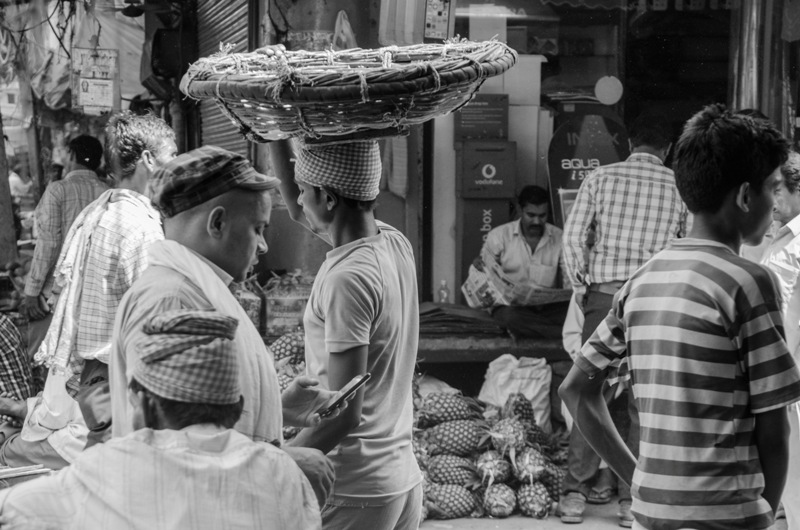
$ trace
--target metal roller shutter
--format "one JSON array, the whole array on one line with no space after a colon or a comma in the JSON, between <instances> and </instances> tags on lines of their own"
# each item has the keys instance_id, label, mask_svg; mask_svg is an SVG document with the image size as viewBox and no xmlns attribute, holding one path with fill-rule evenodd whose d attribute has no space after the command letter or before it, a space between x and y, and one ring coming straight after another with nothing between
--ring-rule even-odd
<instances>
[{"instance_id":1,"label":"metal roller shutter","mask_svg":"<svg viewBox=\"0 0 800 530\"><path fill-rule=\"evenodd\" d=\"M219 51L221 43L234 45L233 52L248 52L248 0L221 1L217 0L198 0L197 15L198 19L198 49L200 57L205 57ZM221 111L213 101L205 100L200 103L201 138L203 145L215 145L249 157L250 145L237 131L236 127Z\"/></svg>"}]
</instances>

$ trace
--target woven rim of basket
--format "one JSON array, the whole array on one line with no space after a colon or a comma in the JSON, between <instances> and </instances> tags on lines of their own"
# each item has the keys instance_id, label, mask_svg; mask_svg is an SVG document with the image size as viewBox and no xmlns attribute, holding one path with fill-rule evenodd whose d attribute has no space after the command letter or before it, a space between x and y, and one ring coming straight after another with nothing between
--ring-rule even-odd
<instances>
[{"instance_id":1,"label":"woven rim of basket","mask_svg":"<svg viewBox=\"0 0 800 530\"><path fill-rule=\"evenodd\" d=\"M393 46L370 50L363 49L312 51L288 51L282 56L267 55L263 50L245 53L229 53L225 51L199 60L191 65L181 81L180 88L183 93L195 99L243 99L273 103L314 102L368 101L390 96L442 90L453 84L458 85L473 82L480 82L489 77L502 74L516 63L517 53L505 44L495 40L480 42L453 39L440 44L425 44L399 47Z\"/></svg>"}]
</instances>

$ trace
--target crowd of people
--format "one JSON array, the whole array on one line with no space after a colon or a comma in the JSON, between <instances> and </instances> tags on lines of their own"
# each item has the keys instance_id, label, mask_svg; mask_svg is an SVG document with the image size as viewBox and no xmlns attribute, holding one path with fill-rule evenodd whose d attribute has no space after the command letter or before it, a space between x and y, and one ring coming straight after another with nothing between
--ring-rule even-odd
<instances>
[{"instance_id":1,"label":"crowd of people","mask_svg":"<svg viewBox=\"0 0 800 530\"><path fill-rule=\"evenodd\" d=\"M105 131L105 150L93 137L78 137L69 144L72 168L63 180L48 189L35 213L47 236L36 250L21 310L33 324L25 342L8 318L2 315L4 373L0 377L0 412L7 420L0 429L0 463L14 467L41 464L57 473L4 490L0 503L0 525L99 528L362 528L373 522L380 527L417 528L420 516L422 478L411 449L412 399L411 383L418 333L416 269L409 241L397 230L373 218L382 168L376 142L314 149L299 144L296 171L288 162L288 144L272 146L280 179L256 172L246 157L209 145L178 155L173 130L156 115L124 112L111 116ZM278 188L296 207L296 219L328 237L334 247L315 286L312 302L319 312L306 313L310 375L297 377L281 394L272 356L256 328L234 296L231 286L244 280L267 248L264 233L271 219L271 191ZM372 382L323 418L317 413L355 376L370 373ZM30 370L31 361L48 366L44 387L36 394ZM110 188L94 173L103 152L114 185ZM302 428L290 444L283 440L283 425Z\"/></svg>"},{"instance_id":2,"label":"crowd of people","mask_svg":"<svg viewBox=\"0 0 800 530\"><path fill-rule=\"evenodd\" d=\"M209 145L179 155L173 130L156 115L123 112L110 117L104 143L83 135L69 143L70 160L66 178L47 187L35 213L40 235L20 310L31 322L26 341L5 315L0 314L0 464L16 467L39 463L57 472L0 491L0 525L103 528L235 528L416 529L420 523L423 478L412 451L412 382L419 332L416 268L410 242L401 232L374 217L381 176L380 152L375 141L318 146L282 141L269 145L274 177L258 173L244 156ZM608 503L618 494L620 526L650 529L767 529L783 511L791 524L800 525L800 440L795 402L800 401L800 376L795 357L800 335L800 157L770 121L711 104L688 121L674 147L672 170L664 166L674 142L667 124L652 115L639 118L630 127L631 156L621 162L598 168L584 179L563 231L548 222L548 192L535 186L524 188L517 202L522 218L491 231L475 267L494 261L515 281L574 290L572 301L531 308L509 303L489 310L515 336L565 337L565 368L559 392L575 423L569 435L567 472L557 512L563 523L582 523L586 503ZM281 393L272 354L232 291L268 249L265 240L275 190L281 194L292 218L332 246L317 274L303 320L308 371ZM325 419L318 413L350 380L370 373L367 385ZM48 367L43 388L37 389L31 362ZM756 259L742 257L742 245L761 246ZM774 219L780 227L766 246L761 244ZM300 427L294 439L283 440L283 426ZM95 173L104 157L110 181Z\"/></svg>"}]
</instances>

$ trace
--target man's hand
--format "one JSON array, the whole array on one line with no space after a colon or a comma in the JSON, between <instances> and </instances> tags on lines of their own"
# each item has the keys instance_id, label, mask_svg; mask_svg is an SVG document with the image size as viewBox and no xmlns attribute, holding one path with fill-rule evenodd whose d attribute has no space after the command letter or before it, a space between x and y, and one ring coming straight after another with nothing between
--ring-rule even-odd
<instances>
[{"instance_id":1,"label":"man's hand","mask_svg":"<svg viewBox=\"0 0 800 530\"><path fill-rule=\"evenodd\" d=\"M282 394L283 419L285 425L300 427L310 427L318 424L322 419L316 411L339 393L318 387L319 383L317 379L306 376L298 376ZM348 405L344 402L341 407L325 418L326 420L336 417Z\"/></svg>"},{"instance_id":2,"label":"man's hand","mask_svg":"<svg viewBox=\"0 0 800 530\"><path fill-rule=\"evenodd\" d=\"M472 264L475 268L477 270L483 272L484 270L484 265L483 261L481 257L476 257L478 258L475 258Z\"/></svg>"},{"instance_id":3,"label":"man's hand","mask_svg":"<svg viewBox=\"0 0 800 530\"><path fill-rule=\"evenodd\" d=\"M28 318L28 319L33 321L42 319L46 317L49 311L46 303L42 295L32 296L27 296L27 295L22 298L18 309L20 313Z\"/></svg>"},{"instance_id":4,"label":"man's hand","mask_svg":"<svg viewBox=\"0 0 800 530\"><path fill-rule=\"evenodd\" d=\"M325 503L331 492L335 476L334 468L331 462L321 451L312 448L283 446L283 449L295 462L309 481L317 497L320 509L324 508Z\"/></svg>"},{"instance_id":5,"label":"man's hand","mask_svg":"<svg viewBox=\"0 0 800 530\"><path fill-rule=\"evenodd\" d=\"M2 392L0 395L0 415L16 418L23 421L27 415L28 409L26 400L18 400L14 398L7 392Z\"/></svg>"}]
</instances>

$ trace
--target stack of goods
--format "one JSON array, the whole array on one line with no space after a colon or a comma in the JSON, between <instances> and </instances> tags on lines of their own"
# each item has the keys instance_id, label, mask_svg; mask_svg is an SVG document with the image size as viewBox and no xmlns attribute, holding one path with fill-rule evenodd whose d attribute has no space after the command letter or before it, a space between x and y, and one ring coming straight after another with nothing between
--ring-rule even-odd
<instances>
[{"instance_id":1,"label":"stack of goods","mask_svg":"<svg viewBox=\"0 0 800 530\"><path fill-rule=\"evenodd\" d=\"M275 275L267 281L264 290L266 298L265 325L265 334L269 336L278 336L296 331L301 327L304 313L314 280L314 275L303 273L300 269L280 275Z\"/></svg>"},{"instance_id":2,"label":"stack of goods","mask_svg":"<svg viewBox=\"0 0 800 530\"><path fill-rule=\"evenodd\" d=\"M283 335L273 342L269 347L273 354L274 358L275 367L281 392L283 392L295 378L305 372L305 356L304 331L295 331ZM291 439L299 432L299 428L291 427L284 427L284 439Z\"/></svg>"},{"instance_id":3,"label":"stack of goods","mask_svg":"<svg viewBox=\"0 0 800 530\"><path fill-rule=\"evenodd\" d=\"M452 393L432 392L423 398L417 397L415 403L417 428L413 442L416 456L424 477L424 497L423 516L431 518L447 519L465 517L507 517L518 510L524 516L543 518L549 514L557 502L565 474L565 454L557 439L546 433L534 422L532 403L521 394L512 395L502 410L489 410L476 400Z\"/></svg>"},{"instance_id":4,"label":"stack of goods","mask_svg":"<svg viewBox=\"0 0 800 530\"><path fill-rule=\"evenodd\" d=\"M196 99L211 99L249 141L262 142L297 137L316 143L331 143L375 137L407 134L410 127L456 110L468 103L487 78L502 74L516 63L517 53L500 41L475 42L453 39L439 44L425 44L368 49L309 51L276 51L276 47L268 47L248 53L221 53L200 59L189 67L180 84L182 93Z\"/></svg>"}]
</instances>

